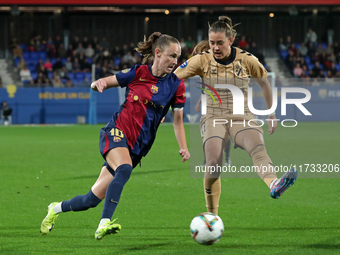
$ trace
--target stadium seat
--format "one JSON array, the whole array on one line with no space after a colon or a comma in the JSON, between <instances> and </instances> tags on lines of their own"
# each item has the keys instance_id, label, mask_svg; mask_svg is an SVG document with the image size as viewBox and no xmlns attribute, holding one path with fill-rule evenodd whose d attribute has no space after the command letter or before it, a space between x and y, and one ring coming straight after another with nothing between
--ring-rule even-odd
<instances>
[{"instance_id":1,"label":"stadium seat","mask_svg":"<svg viewBox=\"0 0 340 255\"><path fill-rule=\"evenodd\" d=\"M301 45L301 43L295 43L296 50L297 49L299 49Z\"/></svg>"},{"instance_id":2,"label":"stadium seat","mask_svg":"<svg viewBox=\"0 0 340 255\"><path fill-rule=\"evenodd\" d=\"M120 57L116 57L114 60L114 65L119 65L121 61L121 58Z\"/></svg>"},{"instance_id":3,"label":"stadium seat","mask_svg":"<svg viewBox=\"0 0 340 255\"><path fill-rule=\"evenodd\" d=\"M83 81L85 77L84 73L80 72L76 72L75 74L75 78L78 80L82 80Z\"/></svg>"},{"instance_id":4,"label":"stadium seat","mask_svg":"<svg viewBox=\"0 0 340 255\"><path fill-rule=\"evenodd\" d=\"M75 78L75 74L72 72L68 72L67 76L71 79L74 79Z\"/></svg>"},{"instance_id":5,"label":"stadium seat","mask_svg":"<svg viewBox=\"0 0 340 255\"><path fill-rule=\"evenodd\" d=\"M38 63L40 56L39 58L39 53L37 52L30 52L30 56L31 62L36 63Z\"/></svg>"},{"instance_id":6,"label":"stadium seat","mask_svg":"<svg viewBox=\"0 0 340 255\"><path fill-rule=\"evenodd\" d=\"M313 69L315 65L313 64L308 64L308 68L309 70Z\"/></svg>"},{"instance_id":7,"label":"stadium seat","mask_svg":"<svg viewBox=\"0 0 340 255\"><path fill-rule=\"evenodd\" d=\"M38 76L38 73L35 71L31 71L31 76L34 81Z\"/></svg>"},{"instance_id":8,"label":"stadium seat","mask_svg":"<svg viewBox=\"0 0 340 255\"><path fill-rule=\"evenodd\" d=\"M281 54L282 59L286 59L287 55L288 55L288 51L286 50L282 51L280 51L280 56Z\"/></svg>"},{"instance_id":9,"label":"stadium seat","mask_svg":"<svg viewBox=\"0 0 340 255\"><path fill-rule=\"evenodd\" d=\"M61 58L61 61L64 66L67 61L67 58Z\"/></svg>"},{"instance_id":10,"label":"stadium seat","mask_svg":"<svg viewBox=\"0 0 340 255\"><path fill-rule=\"evenodd\" d=\"M88 72L85 73L85 78L88 78L89 82L93 81L92 80L92 73Z\"/></svg>"},{"instance_id":11,"label":"stadium seat","mask_svg":"<svg viewBox=\"0 0 340 255\"><path fill-rule=\"evenodd\" d=\"M54 72L48 72L48 78L51 79L52 79L53 73Z\"/></svg>"},{"instance_id":12,"label":"stadium seat","mask_svg":"<svg viewBox=\"0 0 340 255\"><path fill-rule=\"evenodd\" d=\"M42 59L45 63L46 59L46 52L42 51L40 51L39 53L38 51L39 59Z\"/></svg>"},{"instance_id":13,"label":"stadium seat","mask_svg":"<svg viewBox=\"0 0 340 255\"><path fill-rule=\"evenodd\" d=\"M311 60L309 56L307 56L304 58L307 65L311 63Z\"/></svg>"},{"instance_id":14,"label":"stadium seat","mask_svg":"<svg viewBox=\"0 0 340 255\"><path fill-rule=\"evenodd\" d=\"M15 66L17 67L20 61L20 57L16 57L15 60Z\"/></svg>"},{"instance_id":15,"label":"stadium seat","mask_svg":"<svg viewBox=\"0 0 340 255\"><path fill-rule=\"evenodd\" d=\"M335 67L340 73L340 64L336 64Z\"/></svg>"},{"instance_id":16,"label":"stadium seat","mask_svg":"<svg viewBox=\"0 0 340 255\"><path fill-rule=\"evenodd\" d=\"M23 51L23 56L26 63L29 62L30 62L30 52L25 51L24 53Z\"/></svg>"},{"instance_id":17,"label":"stadium seat","mask_svg":"<svg viewBox=\"0 0 340 255\"><path fill-rule=\"evenodd\" d=\"M50 61L52 64L53 66L55 64L57 60L55 59L57 58L51 58Z\"/></svg>"},{"instance_id":18,"label":"stadium seat","mask_svg":"<svg viewBox=\"0 0 340 255\"><path fill-rule=\"evenodd\" d=\"M326 49L327 47L327 43L321 43L323 49Z\"/></svg>"}]
</instances>

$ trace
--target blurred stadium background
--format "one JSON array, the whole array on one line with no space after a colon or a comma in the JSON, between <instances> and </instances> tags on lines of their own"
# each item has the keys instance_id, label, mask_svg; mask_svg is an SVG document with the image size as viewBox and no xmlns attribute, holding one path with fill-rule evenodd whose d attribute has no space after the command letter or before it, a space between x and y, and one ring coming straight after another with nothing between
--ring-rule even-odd
<instances>
[{"instance_id":1,"label":"blurred stadium background","mask_svg":"<svg viewBox=\"0 0 340 255\"><path fill-rule=\"evenodd\" d=\"M141 3L133 0L123 1L34 1L18 0L14 1L0 0L0 25L2 29L0 40L0 102L6 101L13 110L11 123L18 124L87 123L106 122L123 98L116 89L92 99L92 105L90 92L87 88L92 80L109 75L141 61L140 57L133 49L136 43L152 32L159 31L173 35L181 41L183 52L179 64L189 58L192 50L196 43L207 37L208 23L216 20L219 15L229 15L235 24L240 23L236 28L238 35L234 44L247 50L259 58L269 71L275 74L275 82L277 86L324 86L322 91L317 90L315 99L324 102L330 99L339 101L340 91L334 85L339 84L340 74L340 7L335 0L313 1L306 5L305 1L276 1L275 5L265 0L254 3L250 1L230 1L212 0L208 4L202 1L181 1L175 0L161 3L151 0ZM332 120L340 120L339 116L335 115ZM170 114L166 120L171 120Z\"/></svg>"}]
</instances>

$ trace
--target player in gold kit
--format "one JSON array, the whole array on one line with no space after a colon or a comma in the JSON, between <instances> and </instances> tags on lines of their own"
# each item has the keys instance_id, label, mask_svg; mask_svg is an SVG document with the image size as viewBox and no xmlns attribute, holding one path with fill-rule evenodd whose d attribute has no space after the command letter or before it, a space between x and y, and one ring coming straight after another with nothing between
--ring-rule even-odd
<instances>
[{"instance_id":1,"label":"player in gold kit","mask_svg":"<svg viewBox=\"0 0 340 255\"><path fill-rule=\"evenodd\" d=\"M187 79L196 75L200 76L204 86L216 92L212 97L206 96L206 112L201 119L201 131L203 139L203 145L206 158L206 166L222 166L223 150L230 136L235 148L239 147L247 151L252 159L253 163L257 168L257 173L270 189L270 197L279 198L287 188L294 184L298 173L295 169L291 169L278 179L274 170L272 162L267 153L263 137L263 131L256 121L254 116L248 108L248 89L251 75L261 87L268 109L270 109L273 101L271 88L267 78L267 70L259 63L258 59L248 52L231 45L236 37L236 32L229 17L221 16L218 21L209 26L208 37L209 50L194 56L177 68L175 73L179 78ZM204 185L207 210L218 215L218 208L221 190L220 172L211 173L205 172ZM233 100L232 89L235 95L235 90L242 90L244 104L243 114L234 114L235 110L234 103L240 103ZM269 134L273 134L277 126L275 111L269 115ZM229 89L223 88L217 88L219 84L233 85Z\"/></svg>"}]
</instances>

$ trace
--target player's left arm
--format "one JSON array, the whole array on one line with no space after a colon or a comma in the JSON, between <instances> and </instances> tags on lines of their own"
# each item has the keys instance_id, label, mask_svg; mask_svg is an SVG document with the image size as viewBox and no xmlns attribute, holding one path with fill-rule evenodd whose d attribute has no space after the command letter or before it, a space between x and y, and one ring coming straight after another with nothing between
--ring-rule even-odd
<instances>
[{"instance_id":1,"label":"player's left arm","mask_svg":"<svg viewBox=\"0 0 340 255\"><path fill-rule=\"evenodd\" d=\"M273 100L271 87L269 82L267 78L267 71L264 67L258 60L255 56L252 55L247 58L248 67L250 71L250 73L255 79L257 83L261 86L262 90L266 103L268 110L272 107ZM268 131L270 135L274 133L276 130L277 126L277 122L275 112L268 116L269 121L268 122L268 127L269 127Z\"/></svg>"},{"instance_id":2,"label":"player's left arm","mask_svg":"<svg viewBox=\"0 0 340 255\"><path fill-rule=\"evenodd\" d=\"M256 78L257 83L261 86L262 90L266 103L268 109L270 109L272 106L273 100L271 87L269 82L267 78ZM271 121L268 121L268 130L269 134L273 134L276 130L277 126L277 122L275 114L275 112L274 112L268 116L268 119Z\"/></svg>"},{"instance_id":3,"label":"player's left arm","mask_svg":"<svg viewBox=\"0 0 340 255\"><path fill-rule=\"evenodd\" d=\"M190 154L187 147L186 136L183 121L183 108L174 108L173 123L175 135L180 148L179 153L181 155L182 159L183 163L184 162L190 158Z\"/></svg>"}]
</instances>

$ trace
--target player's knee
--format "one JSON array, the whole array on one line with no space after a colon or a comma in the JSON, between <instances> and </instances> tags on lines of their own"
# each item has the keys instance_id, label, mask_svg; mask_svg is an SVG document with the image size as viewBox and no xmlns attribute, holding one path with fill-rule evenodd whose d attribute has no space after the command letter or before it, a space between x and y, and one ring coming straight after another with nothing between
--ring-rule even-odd
<instances>
[{"instance_id":1,"label":"player's knee","mask_svg":"<svg viewBox=\"0 0 340 255\"><path fill-rule=\"evenodd\" d=\"M128 164L123 164L118 167L117 168L115 172L115 178L113 179L119 179L125 184L129 179L131 175L132 171L132 166Z\"/></svg>"}]
</instances>

